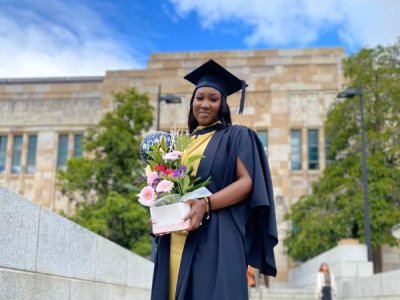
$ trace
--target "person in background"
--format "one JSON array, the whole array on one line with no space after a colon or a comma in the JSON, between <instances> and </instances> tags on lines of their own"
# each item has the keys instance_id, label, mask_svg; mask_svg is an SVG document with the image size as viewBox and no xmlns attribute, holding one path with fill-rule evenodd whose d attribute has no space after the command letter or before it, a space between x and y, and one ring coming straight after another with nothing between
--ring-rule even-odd
<instances>
[{"instance_id":1,"label":"person in background","mask_svg":"<svg viewBox=\"0 0 400 300\"><path fill-rule=\"evenodd\" d=\"M317 274L317 278L315 294L316 299L328 300L332 300L332 295L336 296L336 287L334 275L330 272L329 267L326 263L322 263Z\"/></svg>"}]
</instances>

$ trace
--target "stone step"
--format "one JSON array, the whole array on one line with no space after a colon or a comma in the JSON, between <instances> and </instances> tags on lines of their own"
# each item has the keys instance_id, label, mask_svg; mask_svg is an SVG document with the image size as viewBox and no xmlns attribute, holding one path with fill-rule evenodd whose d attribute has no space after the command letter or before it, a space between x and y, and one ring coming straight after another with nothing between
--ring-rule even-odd
<instances>
[{"instance_id":1,"label":"stone step","mask_svg":"<svg viewBox=\"0 0 400 300\"><path fill-rule=\"evenodd\" d=\"M315 299L313 295L303 295L283 294L277 295L271 294L252 294L251 296L250 294L249 300L313 300Z\"/></svg>"},{"instance_id":2,"label":"stone step","mask_svg":"<svg viewBox=\"0 0 400 300\"><path fill-rule=\"evenodd\" d=\"M314 296L312 292L304 290L298 289L268 289L264 287L258 288L249 288L249 300L279 300L283 299L288 300L313 300Z\"/></svg>"}]
</instances>

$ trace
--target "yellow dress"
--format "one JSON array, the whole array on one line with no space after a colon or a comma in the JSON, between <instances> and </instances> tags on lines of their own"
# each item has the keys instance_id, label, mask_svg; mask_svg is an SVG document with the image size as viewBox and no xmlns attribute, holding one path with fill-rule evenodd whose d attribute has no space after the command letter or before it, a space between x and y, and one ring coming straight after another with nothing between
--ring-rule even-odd
<instances>
[{"instance_id":1,"label":"yellow dress","mask_svg":"<svg viewBox=\"0 0 400 300\"><path fill-rule=\"evenodd\" d=\"M169 300L175 300L175 295L176 289L178 276L182 254L186 239L188 233L176 232L172 232L171 235L170 247L169 280ZM188 157L195 155L202 155L204 151L215 131L213 131L208 133L196 136L197 135L192 136L187 151L185 151L182 157L182 162L186 161ZM193 170L192 177L196 174L199 166L200 160L196 160L192 165L193 166ZM199 127L196 129L201 129L205 127Z\"/></svg>"}]
</instances>

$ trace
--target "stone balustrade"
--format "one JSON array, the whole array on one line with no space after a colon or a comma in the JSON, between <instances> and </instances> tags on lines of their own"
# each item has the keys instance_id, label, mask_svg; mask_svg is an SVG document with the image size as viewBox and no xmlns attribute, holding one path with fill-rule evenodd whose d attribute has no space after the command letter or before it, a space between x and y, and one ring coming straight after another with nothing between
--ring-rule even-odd
<instances>
[{"instance_id":1,"label":"stone balustrade","mask_svg":"<svg viewBox=\"0 0 400 300\"><path fill-rule=\"evenodd\" d=\"M153 263L78 225L4 188L0 188L0 299L36 299L40 300L101 299L113 300L122 299L149 299L152 279Z\"/></svg>"}]
</instances>

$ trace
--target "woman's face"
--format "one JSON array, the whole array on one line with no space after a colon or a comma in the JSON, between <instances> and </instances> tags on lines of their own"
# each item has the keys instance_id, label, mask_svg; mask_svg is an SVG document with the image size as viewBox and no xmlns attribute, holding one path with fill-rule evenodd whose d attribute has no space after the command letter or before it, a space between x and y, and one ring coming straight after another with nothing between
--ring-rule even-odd
<instances>
[{"instance_id":1,"label":"woman's face","mask_svg":"<svg viewBox=\"0 0 400 300\"><path fill-rule=\"evenodd\" d=\"M321 267L322 272L328 272L329 270L329 268L327 264L323 264Z\"/></svg>"},{"instance_id":2,"label":"woman's face","mask_svg":"<svg viewBox=\"0 0 400 300\"><path fill-rule=\"evenodd\" d=\"M195 118L200 126L207 126L211 125L219 120L218 118L218 114L222 99L220 91L211 87L202 87L197 89L193 102L193 113Z\"/></svg>"}]
</instances>

